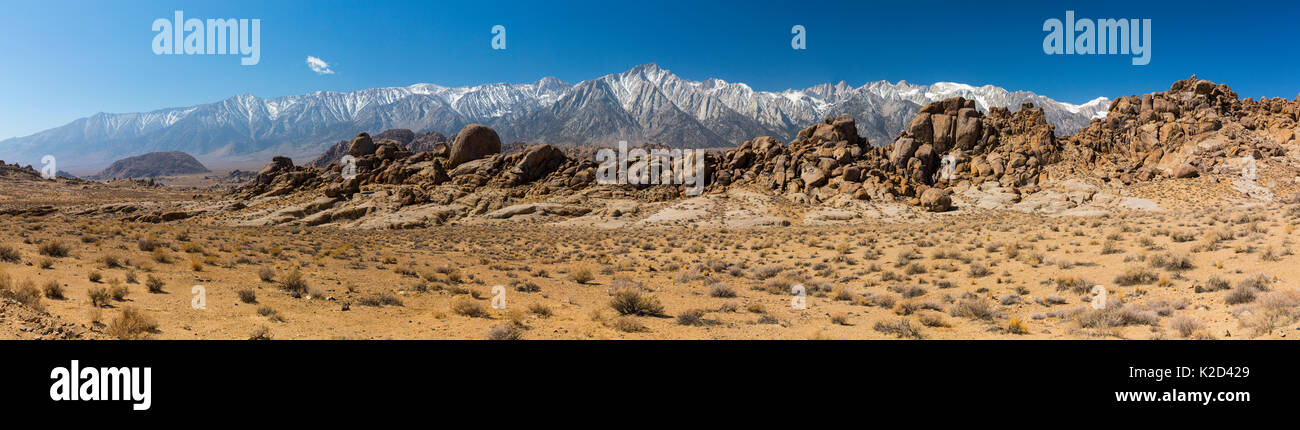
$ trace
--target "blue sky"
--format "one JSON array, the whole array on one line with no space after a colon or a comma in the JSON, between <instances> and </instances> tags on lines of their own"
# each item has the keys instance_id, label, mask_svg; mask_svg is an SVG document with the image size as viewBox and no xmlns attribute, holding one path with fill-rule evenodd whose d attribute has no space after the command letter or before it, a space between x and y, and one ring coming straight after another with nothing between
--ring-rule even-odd
<instances>
[{"instance_id":1,"label":"blue sky","mask_svg":"<svg viewBox=\"0 0 1300 430\"><path fill-rule=\"evenodd\" d=\"M856 86L874 80L922 82L952 81L1032 91L1069 102L1163 90L1173 81L1194 75L1231 85L1242 97L1279 96L1294 98L1300 90L1300 2L1196 1L979 2L969 1L890 2L524 1L309 1L5 1L0 9L0 139L30 134L99 112L134 112L212 102L240 93L271 97L324 90L341 91L427 82L448 85L533 81L548 75L573 83L652 61L688 79L719 78L747 83L759 90L781 90L843 80ZM153 20L172 16L174 10L183 10L187 18L261 18L261 63L243 67L236 56L156 56L151 49ZM1152 62L1145 66L1131 66L1129 56L1048 56L1042 52L1044 19L1063 19L1067 8L1081 18L1152 18ZM799 23L807 28L807 50L790 49L790 28ZM491 50L491 27L500 24L507 28L507 50ZM328 62L334 74L316 74L305 63L309 55Z\"/></svg>"}]
</instances>

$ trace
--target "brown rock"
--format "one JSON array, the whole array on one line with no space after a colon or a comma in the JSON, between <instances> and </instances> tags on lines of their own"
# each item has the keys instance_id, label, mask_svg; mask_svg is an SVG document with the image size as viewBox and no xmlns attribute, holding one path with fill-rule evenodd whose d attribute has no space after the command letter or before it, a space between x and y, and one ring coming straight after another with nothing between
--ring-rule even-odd
<instances>
[{"instance_id":1,"label":"brown rock","mask_svg":"<svg viewBox=\"0 0 1300 430\"><path fill-rule=\"evenodd\" d=\"M921 207L930 212L943 212L951 209L951 202L950 193L947 189L929 188L924 191L920 197L919 203Z\"/></svg>"},{"instance_id":2,"label":"brown rock","mask_svg":"<svg viewBox=\"0 0 1300 430\"><path fill-rule=\"evenodd\" d=\"M454 167L466 162L483 158L483 157L501 152L501 141L497 133L490 128L480 124L471 124L466 126L457 134L450 151L450 165Z\"/></svg>"},{"instance_id":3,"label":"brown rock","mask_svg":"<svg viewBox=\"0 0 1300 430\"><path fill-rule=\"evenodd\" d=\"M1175 178L1194 178L1200 175L1197 169L1189 164L1184 163L1179 165L1173 169L1172 173Z\"/></svg>"},{"instance_id":4,"label":"brown rock","mask_svg":"<svg viewBox=\"0 0 1300 430\"><path fill-rule=\"evenodd\" d=\"M803 181L806 187L814 187L819 186L825 183L827 179L825 170L815 167L806 167L803 171L800 177Z\"/></svg>"},{"instance_id":5,"label":"brown rock","mask_svg":"<svg viewBox=\"0 0 1300 430\"><path fill-rule=\"evenodd\" d=\"M933 126L930 113L920 113L909 123L908 130L911 137L923 142L929 142L933 140Z\"/></svg>"},{"instance_id":6,"label":"brown rock","mask_svg":"<svg viewBox=\"0 0 1300 430\"><path fill-rule=\"evenodd\" d=\"M362 132L357 135L351 142L348 149L348 155L358 158L368 155L374 154L376 150L376 146L368 133Z\"/></svg>"},{"instance_id":7,"label":"brown rock","mask_svg":"<svg viewBox=\"0 0 1300 430\"><path fill-rule=\"evenodd\" d=\"M558 149L550 145L534 145L526 149L522 157L510 171L516 176L515 183L526 183L540 178L553 171L567 160L563 153Z\"/></svg>"}]
</instances>

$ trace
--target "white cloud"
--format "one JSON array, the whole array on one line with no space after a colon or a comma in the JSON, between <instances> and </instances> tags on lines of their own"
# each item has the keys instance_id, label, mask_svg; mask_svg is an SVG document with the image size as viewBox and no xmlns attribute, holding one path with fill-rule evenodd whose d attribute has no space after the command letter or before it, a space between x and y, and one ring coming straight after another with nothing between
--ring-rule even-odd
<instances>
[{"instance_id":1,"label":"white cloud","mask_svg":"<svg viewBox=\"0 0 1300 430\"><path fill-rule=\"evenodd\" d=\"M330 65L322 59L312 56L307 56L306 62L310 69L318 74L334 74L334 71L330 69Z\"/></svg>"}]
</instances>

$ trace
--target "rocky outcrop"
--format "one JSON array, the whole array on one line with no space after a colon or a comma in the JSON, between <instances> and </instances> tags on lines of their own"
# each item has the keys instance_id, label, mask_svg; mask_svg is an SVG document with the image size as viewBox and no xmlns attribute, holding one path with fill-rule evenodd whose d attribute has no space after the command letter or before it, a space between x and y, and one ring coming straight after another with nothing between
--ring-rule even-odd
<instances>
[{"instance_id":1,"label":"rocky outcrop","mask_svg":"<svg viewBox=\"0 0 1300 430\"><path fill-rule=\"evenodd\" d=\"M1300 102L1279 99L1239 100L1228 87L1193 78L1175 83L1168 92L1118 98L1105 118L1096 119L1079 133L1057 139L1055 126L1047 122L1043 110L1027 103L1015 112L994 106L986 115L977 109L975 101L957 97L924 105L889 145L874 146L857 132L856 119L847 115L829 118L804 129L788 145L772 137L756 137L722 153L709 152L704 158L706 190L712 194L757 193L778 196L793 204L840 206L856 199L906 203L928 212L946 212L958 206L1082 212L1102 207L1146 207L1122 202L1114 190L1099 192L1078 175L1100 184L1113 179L1126 184L1163 177L1186 179L1255 165L1251 160L1280 156L1296 149ZM251 198L312 191L343 202L340 207L298 217L277 212L262 219L311 225L352 219L358 225L418 226L422 222L444 223L449 217L478 216L494 219L588 213L580 202L596 197L648 202L683 198L683 186L597 184L594 151L512 143L507 152L494 130L476 123L458 132L449 147L436 135L389 129L373 139L363 132L349 143L349 153L356 154L355 176L343 177L342 166L304 167L278 156L238 193ZM384 216L384 221L357 218ZM818 222L836 221L819 215ZM430 143L417 151L408 147ZM365 202L353 201L360 192Z\"/></svg>"},{"instance_id":2,"label":"rocky outcrop","mask_svg":"<svg viewBox=\"0 0 1300 430\"><path fill-rule=\"evenodd\" d=\"M1160 177L1189 178L1219 170L1224 161L1247 156L1257 159L1285 155L1284 145L1295 143L1300 101L1279 98L1255 100L1241 99L1228 86L1193 77L1174 83L1167 91L1142 95L1130 95L1114 100L1105 119L1095 120L1079 132L1067 138L1072 159L1077 167L1093 171L1094 175L1128 184Z\"/></svg>"},{"instance_id":3,"label":"rocky outcrop","mask_svg":"<svg viewBox=\"0 0 1300 430\"><path fill-rule=\"evenodd\" d=\"M951 98L925 106L890 146L874 147L857 135L853 117L830 118L800 132L798 138L787 147L772 137L762 137L747 142L724 155L713 181L718 188L754 184L813 202L825 201L837 195L847 195L857 199L906 197L911 204L922 205L920 198L930 188L945 188L963 182L996 181L1014 187L1035 185L1039 181L1042 166L1059 160L1060 146L1055 137L1054 127L1046 122L1042 110L1027 104L1014 114L1005 109L995 108L986 116L978 111L973 100ZM943 199L936 197L926 206L940 211L948 209L948 204L939 204Z\"/></svg>"},{"instance_id":4,"label":"rocky outcrop","mask_svg":"<svg viewBox=\"0 0 1300 430\"><path fill-rule=\"evenodd\" d=\"M189 154L177 151L155 152L126 158L116 161L99 173L89 178L97 180L108 180L126 178L149 178L210 172L207 168Z\"/></svg>"}]
</instances>

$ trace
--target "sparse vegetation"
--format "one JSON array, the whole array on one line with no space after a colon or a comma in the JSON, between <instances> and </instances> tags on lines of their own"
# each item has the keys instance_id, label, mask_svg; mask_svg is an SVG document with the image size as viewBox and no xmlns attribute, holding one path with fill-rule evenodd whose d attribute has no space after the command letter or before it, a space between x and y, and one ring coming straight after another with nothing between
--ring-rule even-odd
<instances>
[{"instance_id":1,"label":"sparse vegetation","mask_svg":"<svg viewBox=\"0 0 1300 430\"><path fill-rule=\"evenodd\" d=\"M610 307L622 315L651 316L658 316L663 314L663 307L658 300L635 289L629 288L624 288L618 290L613 293L613 297L610 302Z\"/></svg>"}]
</instances>

